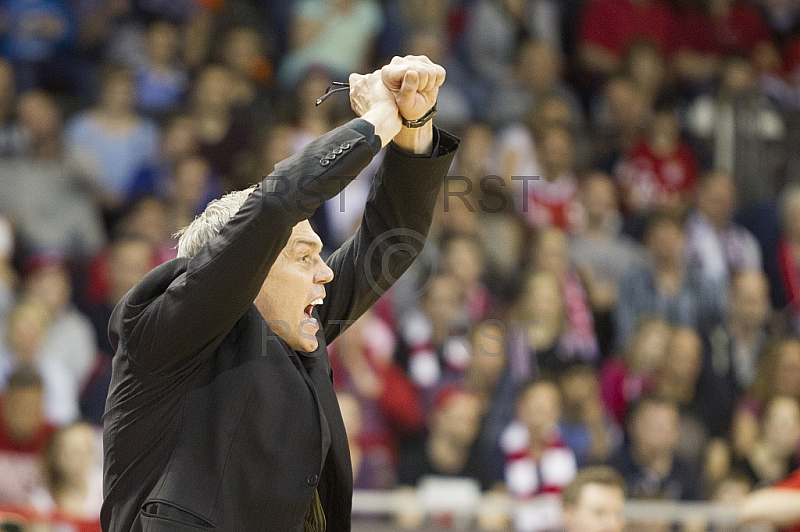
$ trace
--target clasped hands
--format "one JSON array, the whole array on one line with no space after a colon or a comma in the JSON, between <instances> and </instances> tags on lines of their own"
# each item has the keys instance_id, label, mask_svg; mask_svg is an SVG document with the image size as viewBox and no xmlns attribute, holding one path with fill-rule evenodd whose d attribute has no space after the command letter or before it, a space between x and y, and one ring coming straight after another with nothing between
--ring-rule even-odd
<instances>
[{"instance_id":1,"label":"clasped hands","mask_svg":"<svg viewBox=\"0 0 800 532\"><path fill-rule=\"evenodd\" d=\"M414 153L425 153L429 151L432 143L432 125L430 121L418 129L410 129L402 126L401 116L410 122L424 116L437 101L439 88L445 80L445 69L431 61L425 56L394 57L390 63L379 70L365 75L351 74L349 78L351 107L357 115L373 124L384 146L393 140L398 147Z\"/></svg>"}]
</instances>

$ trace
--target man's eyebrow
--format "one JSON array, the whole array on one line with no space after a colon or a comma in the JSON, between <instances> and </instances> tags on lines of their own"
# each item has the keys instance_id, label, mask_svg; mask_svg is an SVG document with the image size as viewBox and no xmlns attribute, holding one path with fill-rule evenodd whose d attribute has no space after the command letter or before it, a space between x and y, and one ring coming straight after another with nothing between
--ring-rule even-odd
<instances>
[{"instance_id":1,"label":"man's eyebrow","mask_svg":"<svg viewBox=\"0 0 800 532\"><path fill-rule=\"evenodd\" d=\"M320 241L309 239L302 238L294 241L291 246L293 249L302 246L306 246L313 249L318 250L322 250L322 245Z\"/></svg>"}]
</instances>

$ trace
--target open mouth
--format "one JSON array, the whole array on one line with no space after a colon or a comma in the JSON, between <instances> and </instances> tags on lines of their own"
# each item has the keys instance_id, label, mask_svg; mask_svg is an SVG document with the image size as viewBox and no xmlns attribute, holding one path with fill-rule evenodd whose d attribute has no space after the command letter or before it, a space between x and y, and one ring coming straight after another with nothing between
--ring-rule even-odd
<instances>
[{"instance_id":1,"label":"open mouth","mask_svg":"<svg viewBox=\"0 0 800 532\"><path fill-rule=\"evenodd\" d=\"M319 325L317 321L312 315L312 311L315 306L323 303L323 298L317 298L304 308L304 323L308 323L314 326L315 328L319 328Z\"/></svg>"}]
</instances>

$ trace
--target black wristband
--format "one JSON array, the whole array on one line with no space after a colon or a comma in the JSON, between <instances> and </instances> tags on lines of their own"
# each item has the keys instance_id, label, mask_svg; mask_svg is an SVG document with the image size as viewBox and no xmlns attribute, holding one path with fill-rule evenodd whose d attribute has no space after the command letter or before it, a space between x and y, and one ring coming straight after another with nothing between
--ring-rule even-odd
<instances>
[{"instance_id":1,"label":"black wristband","mask_svg":"<svg viewBox=\"0 0 800 532\"><path fill-rule=\"evenodd\" d=\"M401 115L402 125L408 128L417 128L421 127L429 121L436 115L437 111L436 103L434 104L429 111L425 113L422 117L412 121L409 121Z\"/></svg>"}]
</instances>

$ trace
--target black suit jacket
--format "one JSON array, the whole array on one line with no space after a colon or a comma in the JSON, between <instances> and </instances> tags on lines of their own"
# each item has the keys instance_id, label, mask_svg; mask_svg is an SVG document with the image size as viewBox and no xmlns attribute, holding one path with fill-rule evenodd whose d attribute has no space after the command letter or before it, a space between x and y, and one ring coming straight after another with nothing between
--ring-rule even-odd
<instances>
[{"instance_id":1,"label":"black suit jacket","mask_svg":"<svg viewBox=\"0 0 800 532\"><path fill-rule=\"evenodd\" d=\"M247 199L233 219L191 259L177 258L154 269L117 304L108 326L116 353L104 420L104 501L100 520L105 531L299 531L314 491L318 489L330 532L350 530L352 476L347 439L332 384L332 375L326 347L343 329L343 324L360 316L411 263L423 244L418 235L427 235L437 195L459 140L435 129L433 156L410 156L391 145L373 183L359 231L326 261L335 273L324 303L313 310L320 324L318 349L312 354L295 352L272 331L253 304L270 268L290 236L293 226L335 195L365 167L381 147L371 124L358 118L317 139L299 153L280 164ZM382 255L392 255L386 269Z\"/></svg>"}]
</instances>

